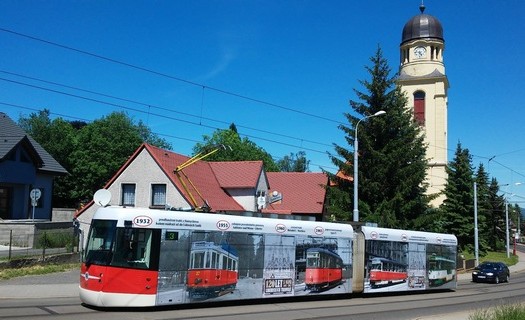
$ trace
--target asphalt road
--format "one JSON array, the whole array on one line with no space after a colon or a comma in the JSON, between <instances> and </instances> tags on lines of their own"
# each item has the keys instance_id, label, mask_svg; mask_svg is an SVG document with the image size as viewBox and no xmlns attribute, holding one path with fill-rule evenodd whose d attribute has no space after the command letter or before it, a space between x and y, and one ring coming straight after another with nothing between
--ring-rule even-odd
<instances>
[{"instance_id":1,"label":"asphalt road","mask_svg":"<svg viewBox=\"0 0 525 320\"><path fill-rule=\"evenodd\" d=\"M180 306L153 310L149 309L143 310L97 310L81 305L78 295L78 284L79 272L76 270L43 276L29 276L4 281L0 281L0 319L95 319L99 320L112 319L125 319L164 320L169 319L234 320L281 319L366 320L379 319L383 320L406 319L467 319L468 314L482 308L504 303L525 302L525 273L513 274L511 282L497 285L491 284L473 283L465 279L458 281L458 289L454 292L449 291L433 293L377 296L370 297L354 296L343 299L313 300L265 300L264 303L253 304L234 302L193 306Z\"/></svg>"},{"instance_id":2,"label":"asphalt road","mask_svg":"<svg viewBox=\"0 0 525 320\"><path fill-rule=\"evenodd\" d=\"M119 319L164 320L170 319L231 320L284 319L350 320L467 320L469 315L478 310L504 304L525 302L525 256L520 252L520 262L511 268L511 283L492 284L486 283L471 283L470 273L458 275L458 287L456 291L433 292L414 294L361 296L354 295L341 298L320 300L318 295L316 301L306 298L293 300L281 299L265 300L259 303L249 302L224 302L218 303L180 306L158 309L122 309L100 310L89 308L81 304L78 295L78 285L80 274L78 270L41 276L30 276L0 281L0 319L58 319L93 320Z\"/></svg>"}]
</instances>

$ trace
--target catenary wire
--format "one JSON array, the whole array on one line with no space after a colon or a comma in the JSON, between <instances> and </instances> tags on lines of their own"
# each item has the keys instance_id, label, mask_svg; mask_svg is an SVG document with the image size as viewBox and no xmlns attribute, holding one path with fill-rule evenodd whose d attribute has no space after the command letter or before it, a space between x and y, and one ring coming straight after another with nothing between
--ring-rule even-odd
<instances>
[{"instance_id":1,"label":"catenary wire","mask_svg":"<svg viewBox=\"0 0 525 320\"><path fill-rule=\"evenodd\" d=\"M87 93L101 96L113 99L140 105L149 108L153 108L169 112L176 113L187 116L229 125L231 122L218 120L202 116L180 111L176 111L165 107L162 107L147 103L133 100L103 93L93 91L59 83L55 82L32 77L4 70L0 70L0 72L10 75L57 86ZM250 127L238 124L236 124L237 127L268 134L270 134L309 143L331 147L333 145L320 142L291 136L260 129Z\"/></svg>"},{"instance_id":2,"label":"catenary wire","mask_svg":"<svg viewBox=\"0 0 525 320\"><path fill-rule=\"evenodd\" d=\"M309 113L269 102L259 99L253 98L240 94L195 82L143 67L104 56L98 54L75 48L47 40L39 38L3 28L0 28L1 31L50 45L96 58L145 72L181 82L194 86L205 88L209 90L218 92L227 95L268 106L269 106L296 113L335 123L339 125L344 123L336 120Z\"/></svg>"}]
</instances>

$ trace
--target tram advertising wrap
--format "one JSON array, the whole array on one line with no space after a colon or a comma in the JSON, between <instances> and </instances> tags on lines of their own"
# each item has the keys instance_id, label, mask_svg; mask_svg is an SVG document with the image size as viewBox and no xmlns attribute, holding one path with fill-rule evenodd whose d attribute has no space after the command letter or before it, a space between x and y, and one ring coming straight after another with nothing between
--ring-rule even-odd
<instances>
[{"instance_id":1,"label":"tram advertising wrap","mask_svg":"<svg viewBox=\"0 0 525 320\"><path fill-rule=\"evenodd\" d=\"M375 292L379 290L398 291L455 288L455 264L446 261L455 261L456 237L449 235L364 227L356 230L349 224L248 217L194 212L156 210L144 208L103 207L98 209L92 220L81 267L80 298L84 304L102 307L141 307L232 300L321 295L349 294L353 292ZM356 246L362 249L353 251Z\"/></svg>"},{"instance_id":2,"label":"tram advertising wrap","mask_svg":"<svg viewBox=\"0 0 525 320\"><path fill-rule=\"evenodd\" d=\"M80 296L85 304L100 306L156 306L218 300L251 299L272 297L330 293L351 293L352 247L353 230L350 225L288 220L244 217L240 216L128 208L107 207L98 209L92 221L81 271ZM312 290L306 287L307 255L310 249L330 251L340 259L337 283L328 288L321 283ZM321 258L318 262L323 267L328 258Z\"/></svg>"},{"instance_id":3,"label":"tram advertising wrap","mask_svg":"<svg viewBox=\"0 0 525 320\"><path fill-rule=\"evenodd\" d=\"M376 292L436 289L456 289L456 253L457 241L456 236L424 232L367 227L362 227L361 231L365 240L365 254L366 268L364 292Z\"/></svg>"}]
</instances>

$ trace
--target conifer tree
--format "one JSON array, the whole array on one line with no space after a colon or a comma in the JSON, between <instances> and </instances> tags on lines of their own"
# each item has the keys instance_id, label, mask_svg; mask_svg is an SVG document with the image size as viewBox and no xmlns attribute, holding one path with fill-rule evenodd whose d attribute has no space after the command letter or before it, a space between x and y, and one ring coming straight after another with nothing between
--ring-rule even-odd
<instances>
[{"instance_id":1,"label":"conifer tree","mask_svg":"<svg viewBox=\"0 0 525 320\"><path fill-rule=\"evenodd\" d=\"M383 110L387 115L367 119L360 122L358 127L359 153L358 181L360 221L375 222L384 227L412 228L416 218L428 209L428 199L425 194L426 188L425 179L427 164L425 153L424 137L420 128L413 119L412 113L406 106L407 100L400 87L396 85L396 78L390 76L390 68L380 47L370 59L372 65L366 69L372 79L359 81L366 91L353 90L359 100L349 102L353 112L344 114L349 125L343 124L338 127L344 132L346 141L349 145L354 146L355 128L359 120ZM330 204L329 213L341 216L343 211L348 212L347 217L351 216L353 185L349 177L353 177L353 152L345 146L334 144L337 155L330 155L333 162L340 170L340 174L331 176L338 188L330 192Z\"/></svg>"},{"instance_id":2,"label":"conifer tree","mask_svg":"<svg viewBox=\"0 0 525 320\"><path fill-rule=\"evenodd\" d=\"M505 223L505 200L503 196L499 195L500 189L499 183L496 178L492 178L491 182L489 186L489 199L488 203L489 207L489 220L488 222L491 228L491 233L489 239L489 244L492 250L497 251L505 248L505 243L504 239L506 238Z\"/></svg>"},{"instance_id":3,"label":"conifer tree","mask_svg":"<svg viewBox=\"0 0 525 320\"><path fill-rule=\"evenodd\" d=\"M463 149L460 143L458 143L453 161L449 162L446 168L448 179L444 191L446 198L440 207L442 211L445 224L445 232L454 234L458 239L458 245L463 249L473 249L473 228L474 222L473 209L473 187L474 183L473 170L471 162L471 156L468 149Z\"/></svg>"},{"instance_id":4,"label":"conifer tree","mask_svg":"<svg viewBox=\"0 0 525 320\"><path fill-rule=\"evenodd\" d=\"M476 173L475 181L476 181L477 206L478 228L478 240L479 250L482 255L487 251L490 250L490 236L492 232L490 220L491 213L491 209L489 192L489 179L488 174L481 162Z\"/></svg>"}]
</instances>

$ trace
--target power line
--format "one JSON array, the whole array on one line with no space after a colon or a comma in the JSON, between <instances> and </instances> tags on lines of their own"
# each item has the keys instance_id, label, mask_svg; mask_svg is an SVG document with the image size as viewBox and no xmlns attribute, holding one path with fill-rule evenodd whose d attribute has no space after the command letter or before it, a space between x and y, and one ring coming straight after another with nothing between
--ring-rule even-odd
<instances>
[{"instance_id":1,"label":"power line","mask_svg":"<svg viewBox=\"0 0 525 320\"><path fill-rule=\"evenodd\" d=\"M183 115L200 119L203 119L227 125L231 124L231 122L222 121L202 116L180 111L176 111L165 107L162 107L147 103L119 97L103 93L93 91L59 83L51 81L45 80L3 70L0 70L1 73L3 73L31 80L75 90L87 93L101 96L113 99L140 105L149 108L153 108ZM277 133L266 130L259 129L238 124L236 124L237 127L272 135L293 139L298 141L331 147L333 145L320 142ZM23 85L30 85L19 82L15 82L16 84ZM199 125L203 124L199 120ZM40 87L37 88L44 90ZM5 79L1 79L6 81Z\"/></svg>"},{"instance_id":2,"label":"power line","mask_svg":"<svg viewBox=\"0 0 525 320\"><path fill-rule=\"evenodd\" d=\"M240 94L215 87L211 87L206 85L154 70L91 52L79 49L52 41L25 34L0 27L0 31L49 45L106 61L159 76L181 82L190 85L199 87L231 96L264 105L273 107L323 120L342 125L346 124L336 120L309 113L259 99L253 98ZM525 178L525 175L515 171L498 162L493 160L494 156L490 158L479 156L478 157L491 160L519 175ZM93 101L103 103L97 100L64 93L61 93L79 98ZM109 103L105 104L113 105L122 108L136 111L137 112L145 112L138 110ZM271 134L276 134L272 132L245 127L245 128ZM269 139L254 137L261 140L277 142ZM525 149L519 150L501 154L502 155L521 151ZM5 79L0 79L6 81L10 81L14 83L23 84L18 82ZM60 92L50 89L42 89L58 93ZM290 136L280 135L281 136L295 139L299 139ZM316 143L322 145L327 145L322 143L311 141L307 142ZM120 98L108 96L109 97L126 101ZM310 149L305 149L316 152L321 151ZM221 122L217 120L209 119L207 120ZM189 116L195 117L195 115L187 114ZM293 146L288 143L283 145ZM172 119L179 121L185 121L178 119ZM129 100L128 102L138 103ZM167 111L175 112L172 109ZM33 80L42 81L38 79ZM94 94L99 93L90 92ZM214 128L209 126L204 126L207 127ZM27 84L24 85L32 86Z\"/></svg>"},{"instance_id":3,"label":"power line","mask_svg":"<svg viewBox=\"0 0 525 320\"><path fill-rule=\"evenodd\" d=\"M57 47L106 61L124 66L145 72L170 79L185 83L189 85L200 87L227 95L269 106L296 113L339 124L344 124L342 122L317 115L298 110L262 100L250 97L229 91L206 85L174 76L136 65L111 58L103 56L102 55L75 48L54 42L3 28L0 28L1 31L22 37Z\"/></svg>"},{"instance_id":4,"label":"power line","mask_svg":"<svg viewBox=\"0 0 525 320\"><path fill-rule=\"evenodd\" d=\"M155 132L151 132L159 136L166 137L171 139L175 139L187 141L195 143L202 142L197 140L173 135ZM36 112L42 111L40 109L36 108L29 107L0 101L0 105L3 105L17 108ZM68 115L54 112L50 112L50 114L60 116L65 118L74 119L86 122L92 122L92 120L87 119ZM244 136L256 139L268 141L273 143L282 144L288 146L300 148L297 146L291 145L268 139L241 134L238 135ZM309 162L309 166L316 166L320 168L330 169L333 170L337 170L337 168L332 167L320 164ZM306 150L313 151L321 153L325 153L325 152L317 150L304 149ZM272 158L277 159L283 159L283 157L272 156ZM215 128L219 130L221 128Z\"/></svg>"}]
</instances>

